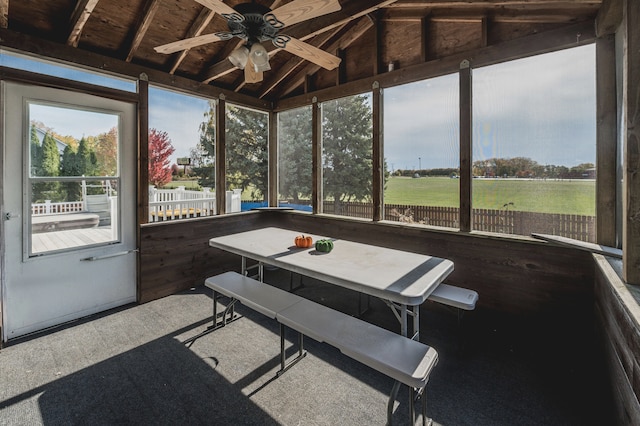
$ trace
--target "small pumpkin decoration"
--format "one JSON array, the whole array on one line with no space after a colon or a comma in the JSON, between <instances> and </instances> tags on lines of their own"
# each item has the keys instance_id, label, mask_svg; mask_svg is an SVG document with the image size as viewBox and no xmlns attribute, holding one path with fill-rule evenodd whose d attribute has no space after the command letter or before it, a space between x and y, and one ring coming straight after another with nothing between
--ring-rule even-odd
<instances>
[{"instance_id":1,"label":"small pumpkin decoration","mask_svg":"<svg viewBox=\"0 0 640 426\"><path fill-rule=\"evenodd\" d=\"M334 246L333 241L329 239L323 239L316 241L315 246L316 251L320 252L327 253L331 252Z\"/></svg>"},{"instance_id":2,"label":"small pumpkin decoration","mask_svg":"<svg viewBox=\"0 0 640 426\"><path fill-rule=\"evenodd\" d=\"M313 247L313 238L310 236L306 235L298 235L297 237L296 235L294 242L296 247L304 248L308 248Z\"/></svg>"}]
</instances>

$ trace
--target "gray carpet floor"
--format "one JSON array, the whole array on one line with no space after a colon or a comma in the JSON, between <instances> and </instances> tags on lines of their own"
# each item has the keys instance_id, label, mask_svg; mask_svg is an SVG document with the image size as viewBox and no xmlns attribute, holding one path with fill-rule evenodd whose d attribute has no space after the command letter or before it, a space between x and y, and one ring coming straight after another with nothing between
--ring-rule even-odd
<instances>
[{"instance_id":1,"label":"gray carpet floor","mask_svg":"<svg viewBox=\"0 0 640 426\"><path fill-rule=\"evenodd\" d=\"M307 357L279 378L274 377L279 365L278 323L242 306L236 309L243 316L222 329L206 333L211 322L212 302L210 290L200 287L145 304L120 308L13 342L0 351L0 425L384 425L386 421L386 402L393 382L385 376L346 357L332 347L306 338ZM478 339L473 323L473 313L467 316L461 331L454 312L428 303L421 313L422 341L438 349L440 360L427 387L428 415L440 425L574 425L599 424L598 407L588 402L568 377L562 377L491 334L490 330ZM306 279L296 293L354 314L358 308L359 295ZM379 301L373 300L363 319L391 329L399 327L390 309ZM408 424L407 391L403 388L396 404L393 424ZM270 272L272 280L288 285L288 279L277 272Z\"/></svg>"}]
</instances>

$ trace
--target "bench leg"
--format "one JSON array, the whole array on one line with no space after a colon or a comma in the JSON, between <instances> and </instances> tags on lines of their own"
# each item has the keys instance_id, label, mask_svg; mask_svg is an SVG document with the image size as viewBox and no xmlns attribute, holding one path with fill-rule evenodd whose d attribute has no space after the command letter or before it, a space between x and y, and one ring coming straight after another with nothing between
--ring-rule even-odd
<instances>
[{"instance_id":1,"label":"bench leg","mask_svg":"<svg viewBox=\"0 0 640 426\"><path fill-rule=\"evenodd\" d=\"M409 390L409 408L410 424L415 426L416 417L415 403L419 397L421 400L421 406L422 426L432 426L432 419L428 418L426 414L426 389L417 389L410 387ZM397 397L401 384L399 381L395 381L387 405L387 426L392 426L393 422L393 407Z\"/></svg>"},{"instance_id":2,"label":"bench leg","mask_svg":"<svg viewBox=\"0 0 640 426\"><path fill-rule=\"evenodd\" d=\"M224 326L237 318L235 314L234 306L237 300L232 298L229 303L226 307L222 314L222 318L220 322L218 322L217 301L218 297L218 293L214 289L213 294L213 325L207 328L212 331L216 329Z\"/></svg>"},{"instance_id":3,"label":"bench leg","mask_svg":"<svg viewBox=\"0 0 640 426\"><path fill-rule=\"evenodd\" d=\"M387 426L392 426L393 422L393 406L396 400L398 392L400 388L401 383L399 381L395 381L391 391L387 406Z\"/></svg>"},{"instance_id":4,"label":"bench leg","mask_svg":"<svg viewBox=\"0 0 640 426\"><path fill-rule=\"evenodd\" d=\"M298 333L298 356L292 360L288 363L286 362L285 347L285 331L286 329L284 325L280 323L280 332L281 352L280 356L281 360L281 368L276 374L278 378L286 371L294 365L299 361L306 356L307 352L304 350L303 341L304 336L302 333Z\"/></svg>"}]
</instances>

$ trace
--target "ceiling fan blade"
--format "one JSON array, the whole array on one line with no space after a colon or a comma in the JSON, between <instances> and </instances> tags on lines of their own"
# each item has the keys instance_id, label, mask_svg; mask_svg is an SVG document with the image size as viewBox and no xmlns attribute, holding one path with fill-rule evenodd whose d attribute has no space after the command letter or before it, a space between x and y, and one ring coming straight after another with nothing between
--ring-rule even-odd
<instances>
[{"instance_id":1,"label":"ceiling fan blade","mask_svg":"<svg viewBox=\"0 0 640 426\"><path fill-rule=\"evenodd\" d=\"M263 81L263 72L256 71L255 67L250 58L249 57L246 64L244 69L245 83L257 83Z\"/></svg>"},{"instance_id":2,"label":"ceiling fan blade","mask_svg":"<svg viewBox=\"0 0 640 426\"><path fill-rule=\"evenodd\" d=\"M273 17L286 26L338 11L342 8L338 0L295 0L280 7L265 15L265 19L268 23L271 16Z\"/></svg>"},{"instance_id":3,"label":"ceiling fan blade","mask_svg":"<svg viewBox=\"0 0 640 426\"><path fill-rule=\"evenodd\" d=\"M294 38L290 37L290 39L283 48L288 52L303 58L328 70L332 70L339 66L342 59L314 46Z\"/></svg>"},{"instance_id":4,"label":"ceiling fan blade","mask_svg":"<svg viewBox=\"0 0 640 426\"><path fill-rule=\"evenodd\" d=\"M202 5L223 16L228 19L228 16L236 15L235 19L241 21L245 18L237 12L231 7L219 0L194 0L198 3Z\"/></svg>"},{"instance_id":5,"label":"ceiling fan blade","mask_svg":"<svg viewBox=\"0 0 640 426\"><path fill-rule=\"evenodd\" d=\"M169 54L188 49L209 43L223 40L227 40L232 37L230 33L212 33L182 40L155 47L154 50L159 53Z\"/></svg>"}]
</instances>

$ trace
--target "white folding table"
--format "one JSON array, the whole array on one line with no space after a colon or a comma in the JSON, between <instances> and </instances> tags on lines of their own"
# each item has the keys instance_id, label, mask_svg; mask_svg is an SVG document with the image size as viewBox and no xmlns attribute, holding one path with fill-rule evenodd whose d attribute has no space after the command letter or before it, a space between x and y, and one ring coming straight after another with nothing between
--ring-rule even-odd
<instances>
[{"instance_id":1,"label":"white folding table","mask_svg":"<svg viewBox=\"0 0 640 426\"><path fill-rule=\"evenodd\" d=\"M294 245L294 238L304 232L273 227L268 227L209 239L210 246L242 256L242 273L246 272L246 258L259 262L260 270L263 264L275 266L368 295L380 298L391 308L401 324L401 334L419 340L419 307L431 293L454 269L453 261L436 257L323 236L310 234L314 241L324 238L333 240L335 248L329 253L321 253L312 248L299 248ZM409 335L408 316L412 316L413 330Z\"/></svg>"}]
</instances>

